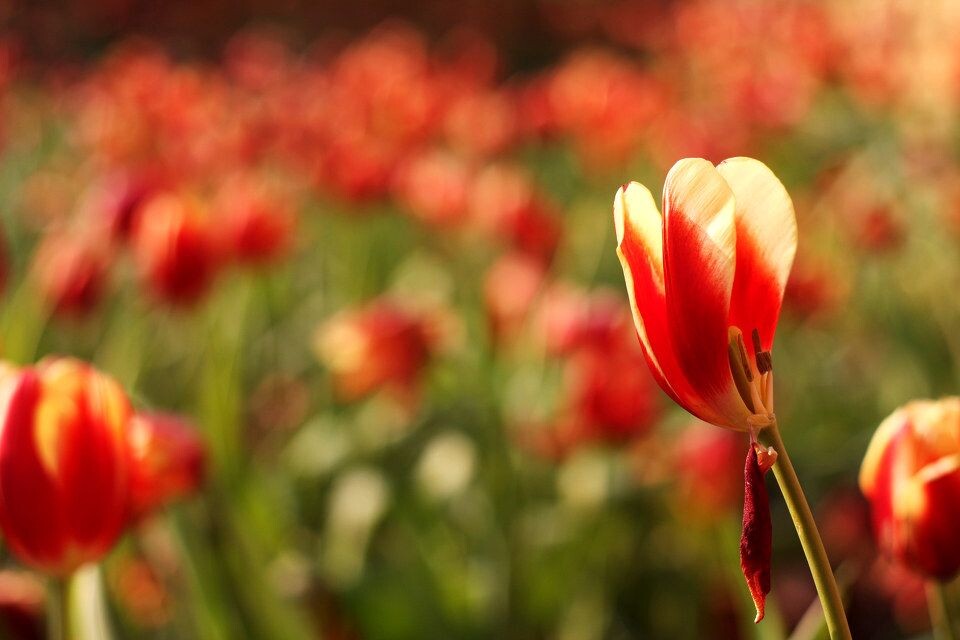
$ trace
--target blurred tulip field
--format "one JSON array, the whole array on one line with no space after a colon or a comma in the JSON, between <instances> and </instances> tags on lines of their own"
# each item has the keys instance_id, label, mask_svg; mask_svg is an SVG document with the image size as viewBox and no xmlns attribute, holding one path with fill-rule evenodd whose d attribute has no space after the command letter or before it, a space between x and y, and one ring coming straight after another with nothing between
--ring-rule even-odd
<instances>
[{"instance_id":1,"label":"blurred tulip field","mask_svg":"<svg viewBox=\"0 0 960 640\"><path fill-rule=\"evenodd\" d=\"M781 179L794 203L800 238L773 348L779 427L814 512L856 639L934 638L923 575L879 548L858 477L871 438L883 419L910 400L960 395L960 3L943 1L654 0L428 3L420 8L376 1L363 12L342 2L229 3L72 2L0 5L0 379L19 380L0 402L0 630L6 638L265 640L548 639L812 639L828 637L811 574L780 491L768 475L773 531L772 589L759 625L738 559L748 435L699 422L668 398L647 369L618 258L612 201L621 184L637 180L658 197L669 169L680 158L757 157ZM15 416L34 407L37 435L15 438ZM960 503L938 511L960 547ZM960 583L947 581L944 592L960 623ZM63 484L34 482L34 468L59 469ZM81 518L45 518L50 503ZM80 428L48 426L67 414Z\"/></svg>"}]
</instances>

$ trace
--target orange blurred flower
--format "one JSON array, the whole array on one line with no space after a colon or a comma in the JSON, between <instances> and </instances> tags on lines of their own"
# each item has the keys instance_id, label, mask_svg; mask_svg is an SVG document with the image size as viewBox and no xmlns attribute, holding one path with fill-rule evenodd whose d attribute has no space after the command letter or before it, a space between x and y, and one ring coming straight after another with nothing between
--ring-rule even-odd
<instances>
[{"instance_id":1,"label":"orange blurred flower","mask_svg":"<svg viewBox=\"0 0 960 640\"><path fill-rule=\"evenodd\" d=\"M429 361L436 345L435 326L428 315L407 309L397 302L386 298L380 298L359 309L342 311L323 324L315 334L314 348L319 358L331 371L338 394L346 401L356 400L377 390L386 389L406 400L413 400L417 393L421 376Z\"/></svg>"},{"instance_id":2,"label":"orange blurred flower","mask_svg":"<svg viewBox=\"0 0 960 640\"><path fill-rule=\"evenodd\" d=\"M471 177L471 171L463 161L451 153L442 151L431 151L414 156L400 167L395 178L394 193L397 200L411 212L413 216L427 223L442 226L451 226L463 223L468 213L468 193Z\"/></svg>"},{"instance_id":3,"label":"orange blurred flower","mask_svg":"<svg viewBox=\"0 0 960 640\"><path fill-rule=\"evenodd\" d=\"M500 257L488 270L484 277L483 294L489 328L494 341L498 343L509 339L517 334L526 320L545 279L545 270L539 261L517 252L511 252Z\"/></svg>"}]
</instances>

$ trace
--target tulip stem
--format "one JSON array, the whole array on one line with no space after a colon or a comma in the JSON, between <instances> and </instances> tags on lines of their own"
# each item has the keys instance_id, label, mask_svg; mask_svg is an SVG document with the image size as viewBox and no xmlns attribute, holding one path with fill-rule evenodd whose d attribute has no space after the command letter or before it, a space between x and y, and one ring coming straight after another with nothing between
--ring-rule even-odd
<instances>
[{"instance_id":1,"label":"tulip stem","mask_svg":"<svg viewBox=\"0 0 960 640\"><path fill-rule=\"evenodd\" d=\"M761 439L767 440L767 445L773 447L778 456L773 468L774 473L791 516L807 560L823 610L828 630L832 640L851 640L851 635L846 618L839 589L812 513L791 461L781 438L775 418L772 424L761 432Z\"/></svg>"},{"instance_id":2,"label":"tulip stem","mask_svg":"<svg viewBox=\"0 0 960 640\"><path fill-rule=\"evenodd\" d=\"M54 577L49 580L47 596L47 638L51 640L70 640L71 636L70 624L69 587L69 578Z\"/></svg>"},{"instance_id":3,"label":"tulip stem","mask_svg":"<svg viewBox=\"0 0 960 640\"><path fill-rule=\"evenodd\" d=\"M943 583L937 580L928 580L926 586L927 602L935 640L956 640Z\"/></svg>"}]
</instances>

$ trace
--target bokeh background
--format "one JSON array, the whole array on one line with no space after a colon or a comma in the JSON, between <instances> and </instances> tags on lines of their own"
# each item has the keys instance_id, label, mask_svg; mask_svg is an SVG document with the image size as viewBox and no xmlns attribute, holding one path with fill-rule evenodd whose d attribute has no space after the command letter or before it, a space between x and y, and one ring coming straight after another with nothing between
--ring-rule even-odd
<instances>
[{"instance_id":1,"label":"bokeh background","mask_svg":"<svg viewBox=\"0 0 960 640\"><path fill-rule=\"evenodd\" d=\"M651 381L636 343L615 248L611 203L618 185L632 178L659 192L667 169L680 157L754 156L769 164L793 194L801 243L774 352L779 420L845 590L855 638L923 638L929 629L921 579L877 555L855 478L870 435L883 417L908 399L957 393L960 380L960 44L960 4L946 1L837 0L828 2L717 0L388 2L68 0L0 5L0 211L3 227L0 351L21 364L55 352L87 358L125 384L140 407L173 410L192 417L208 446L208 473L203 492L132 528L102 567L106 606L117 638L398 640L410 638L816 638L823 634L801 549L773 481L774 573L767 619L757 627L737 557L746 437L701 425L670 403ZM42 622L42 581L4 554L0 580L0 616L19 637L35 637Z\"/></svg>"}]
</instances>

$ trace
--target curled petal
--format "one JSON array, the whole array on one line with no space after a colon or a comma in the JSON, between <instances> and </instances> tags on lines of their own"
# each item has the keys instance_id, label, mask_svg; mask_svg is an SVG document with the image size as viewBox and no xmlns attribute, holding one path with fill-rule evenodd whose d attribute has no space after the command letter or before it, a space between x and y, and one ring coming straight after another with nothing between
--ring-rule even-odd
<instances>
[{"instance_id":1,"label":"curled petal","mask_svg":"<svg viewBox=\"0 0 960 640\"><path fill-rule=\"evenodd\" d=\"M796 253L798 233L794 209L789 195L783 185L766 165L752 158L737 157L725 160L716 168L735 196L736 246L736 269L730 305L729 325L738 327L746 334L755 329L759 331L762 349L771 350L787 280Z\"/></svg>"},{"instance_id":2,"label":"curled petal","mask_svg":"<svg viewBox=\"0 0 960 640\"><path fill-rule=\"evenodd\" d=\"M749 412L736 389L728 359L728 318L736 264L736 229L734 219L735 202L733 194L724 179L712 164L702 159L684 159L675 164L667 176L663 194L664 224L663 244L666 314L679 367L696 395L722 418L712 423L743 430Z\"/></svg>"},{"instance_id":3,"label":"curled petal","mask_svg":"<svg viewBox=\"0 0 960 640\"><path fill-rule=\"evenodd\" d=\"M741 568L756 608L755 622L761 621L765 613L765 599L771 588L770 575L772 548L772 527L768 496L764 480L764 471L760 466L755 448L751 446L747 455L744 473L744 499L743 526L740 547Z\"/></svg>"},{"instance_id":4,"label":"curled petal","mask_svg":"<svg viewBox=\"0 0 960 640\"><path fill-rule=\"evenodd\" d=\"M648 367L662 389L676 402L701 419L715 423L721 419L694 392L679 366L673 346L667 315L663 262L663 219L649 190L639 183L631 182L621 187L617 192L614 203L614 213L618 244L617 252L621 262L636 329Z\"/></svg>"},{"instance_id":5,"label":"curled petal","mask_svg":"<svg viewBox=\"0 0 960 640\"><path fill-rule=\"evenodd\" d=\"M881 423L871 440L860 469L859 482L862 491L867 498L873 500L877 492L883 488L885 478L889 473L888 467L890 463L889 452L896 450L891 445L904 431L909 429L908 417L904 409L899 409L889 416Z\"/></svg>"}]
</instances>

